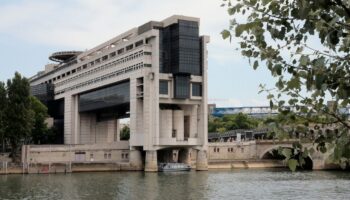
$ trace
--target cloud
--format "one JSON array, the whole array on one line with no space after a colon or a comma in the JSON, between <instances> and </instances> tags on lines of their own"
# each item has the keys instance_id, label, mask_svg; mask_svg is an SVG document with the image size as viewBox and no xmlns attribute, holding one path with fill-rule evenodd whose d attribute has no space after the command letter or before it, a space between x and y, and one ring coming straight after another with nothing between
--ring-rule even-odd
<instances>
[{"instance_id":1,"label":"cloud","mask_svg":"<svg viewBox=\"0 0 350 200\"><path fill-rule=\"evenodd\" d=\"M201 18L201 32L212 36L213 46L222 42L219 34L222 29L228 26L228 18L225 9L220 7L220 1L206 0L190 0L165 1L157 0L127 0L85 0L61 1L25 0L16 3L4 5L0 7L0 32L7 33L16 36L24 40L39 43L51 45L65 46L75 48L90 48L112 37L152 19L156 20L160 20L174 14L180 14L193 16Z\"/></svg>"},{"instance_id":2,"label":"cloud","mask_svg":"<svg viewBox=\"0 0 350 200\"><path fill-rule=\"evenodd\" d=\"M241 56L240 51L235 50L238 46L238 42L235 38L231 43L227 40L223 40L220 34L221 31L229 26L229 17L225 8L219 7L223 0L110 0L16 0L0 4L0 34L11 35L21 46L21 41L38 46L48 47L59 50L82 50L89 49L118 35L130 29L152 20L162 20L172 15L177 14L199 17L201 21L200 34L210 36L211 40L208 46L210 68L211 72L215 72L210 77L210 84L215 85L215 88L219 87L223 80L230 80L234 76L236 80L229 83L233 85L245 83L247 87L255 83L247 78L242 78L242 74L247 73L250 69L247 65L248 62ZM262 101L249 99L245 96L240 98L232 98L218 102L219 105L226 106L263 105ZM210 94L219 97L227 97L224 93L217 90L211 90ZM33 74L43 67L32 67L29 71L26 66L27 74ZM255 93L251 96L256 95L256 91L250 90L243 93ZM237 88L237 87L225 88L229 91ZM16 65L12 63L8 65ZM254 76L254 80L258 79Z\"/></svg>"}]
</instances>

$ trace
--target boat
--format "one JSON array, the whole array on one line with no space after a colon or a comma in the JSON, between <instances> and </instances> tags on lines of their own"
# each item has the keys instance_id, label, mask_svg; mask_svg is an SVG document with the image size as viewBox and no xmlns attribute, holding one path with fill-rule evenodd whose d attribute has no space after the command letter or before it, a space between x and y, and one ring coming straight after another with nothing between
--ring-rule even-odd
<instances>
[{"instance_id":1,"label":"boat","mask_svg":"<svg viewBox=\"0 0 350 200\"><path fill-rule=\"evenodd\" d=\"M185 171L189 171L191 170L191 166L187 164L183 163L159 163L158 167L158 171L164 172L168 172Z\"/></svg>"}]
</instances>

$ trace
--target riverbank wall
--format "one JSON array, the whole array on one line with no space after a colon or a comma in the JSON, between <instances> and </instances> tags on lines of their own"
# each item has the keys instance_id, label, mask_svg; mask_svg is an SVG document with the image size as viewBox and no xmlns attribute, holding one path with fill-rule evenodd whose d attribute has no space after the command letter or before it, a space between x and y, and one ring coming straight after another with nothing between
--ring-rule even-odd
<instances>
[{"instance_id":1,"label":"riverbank wall","mask_svg":"<svg viewBox=\"0 0 350 200\"><path fill-rule=\"evenodd\" d=\"M128 171L143 170L145 162L144 157L141 150L131 150L127 141L121 141L116 143L106 144L63 145L25 145L22 149L22 160L21 164L13 164L3 154L0 163L0 174L23 173L62 173L81 172L104 171ZM277 143L274 141L247 141L243 142L229 142L209 143L206 153L208 161L208 170L219 169L266 168L279 168L286 167L286 163L282 160L272 159L268 157L271 151L281 146L285 148L291 148L293 141L288 141L281 143ZM314 170L331 169L337 168L337 166L331 165L326 163L326 156L319 153L310 155ZM190 151L189 156L189 163L195 170L196 166L196 151Z\"/></svg>"}]
</instances>

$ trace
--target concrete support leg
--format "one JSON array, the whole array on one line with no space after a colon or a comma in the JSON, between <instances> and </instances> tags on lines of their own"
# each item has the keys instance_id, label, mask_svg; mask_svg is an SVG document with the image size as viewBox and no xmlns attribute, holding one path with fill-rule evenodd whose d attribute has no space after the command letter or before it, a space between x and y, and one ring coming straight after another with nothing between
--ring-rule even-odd
<instances>
[{"instance_id":1,"label":"concrete support leg","mask_svg":"<svg viewBox=\"0 0 350 200\"><path fill-rule=\"evenodd\" d=\"M191 165L191 159L190 155L191 149L182 149L184 150L180 150L179 155L179 162L184 163L190 165Z\"/></svg>"},{"instance_id":2,"label":"concrete support leg","mask_svg":"<svg viewBox=\"0 0 350 200\"><path fill-rule=\"evenodd\" d=\"M141 151L137 150L130 150L129 160L130 166L131 169L134 170L142 170L143 168L142 162L142 158Z\"/></svg>"},{"instance_id":3,"label":"concrete support leg","mask_svg":"<svg viewBox=\"0 0 350 200\"><path fill-rule=\"evenodd\" d=\"M198 150L197 152L196 169L198 171L207 171L208 169L208 165L207 152L204 150Z\"/></svg>"},{"instance_id":4,"label":"concrete support leg","mask_svg":"<svg viewBox=\"0 0 350 200\"><path fill-rule=\"evenodd\" d=\"M146 151L145 169L146 172L156 172L158 171L157 158L157 151L153 150L149 151Z\"/></svg>"}]
</instances>

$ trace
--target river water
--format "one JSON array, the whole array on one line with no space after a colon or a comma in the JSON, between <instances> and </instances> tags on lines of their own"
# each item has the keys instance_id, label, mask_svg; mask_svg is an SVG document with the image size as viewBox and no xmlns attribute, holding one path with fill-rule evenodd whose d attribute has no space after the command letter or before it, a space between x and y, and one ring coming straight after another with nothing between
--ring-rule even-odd
<instances>
[{"instance_id":1,"label":"river water","mask_svg":"<svg viewBox=\"0 0 350 200\"><path fill-rule=\"evenodd\" d=\"M288 171L262 170L233 170L231 171L186 172L168 173L119 172L83 173L40 175L14 175L0 176L0 199L87 199L96 200L119 199L174 199L178 200L187 199L298 199L350 199L350 172L342 172L314 171L292 173Z\"/></svg>"}]
</instances>

